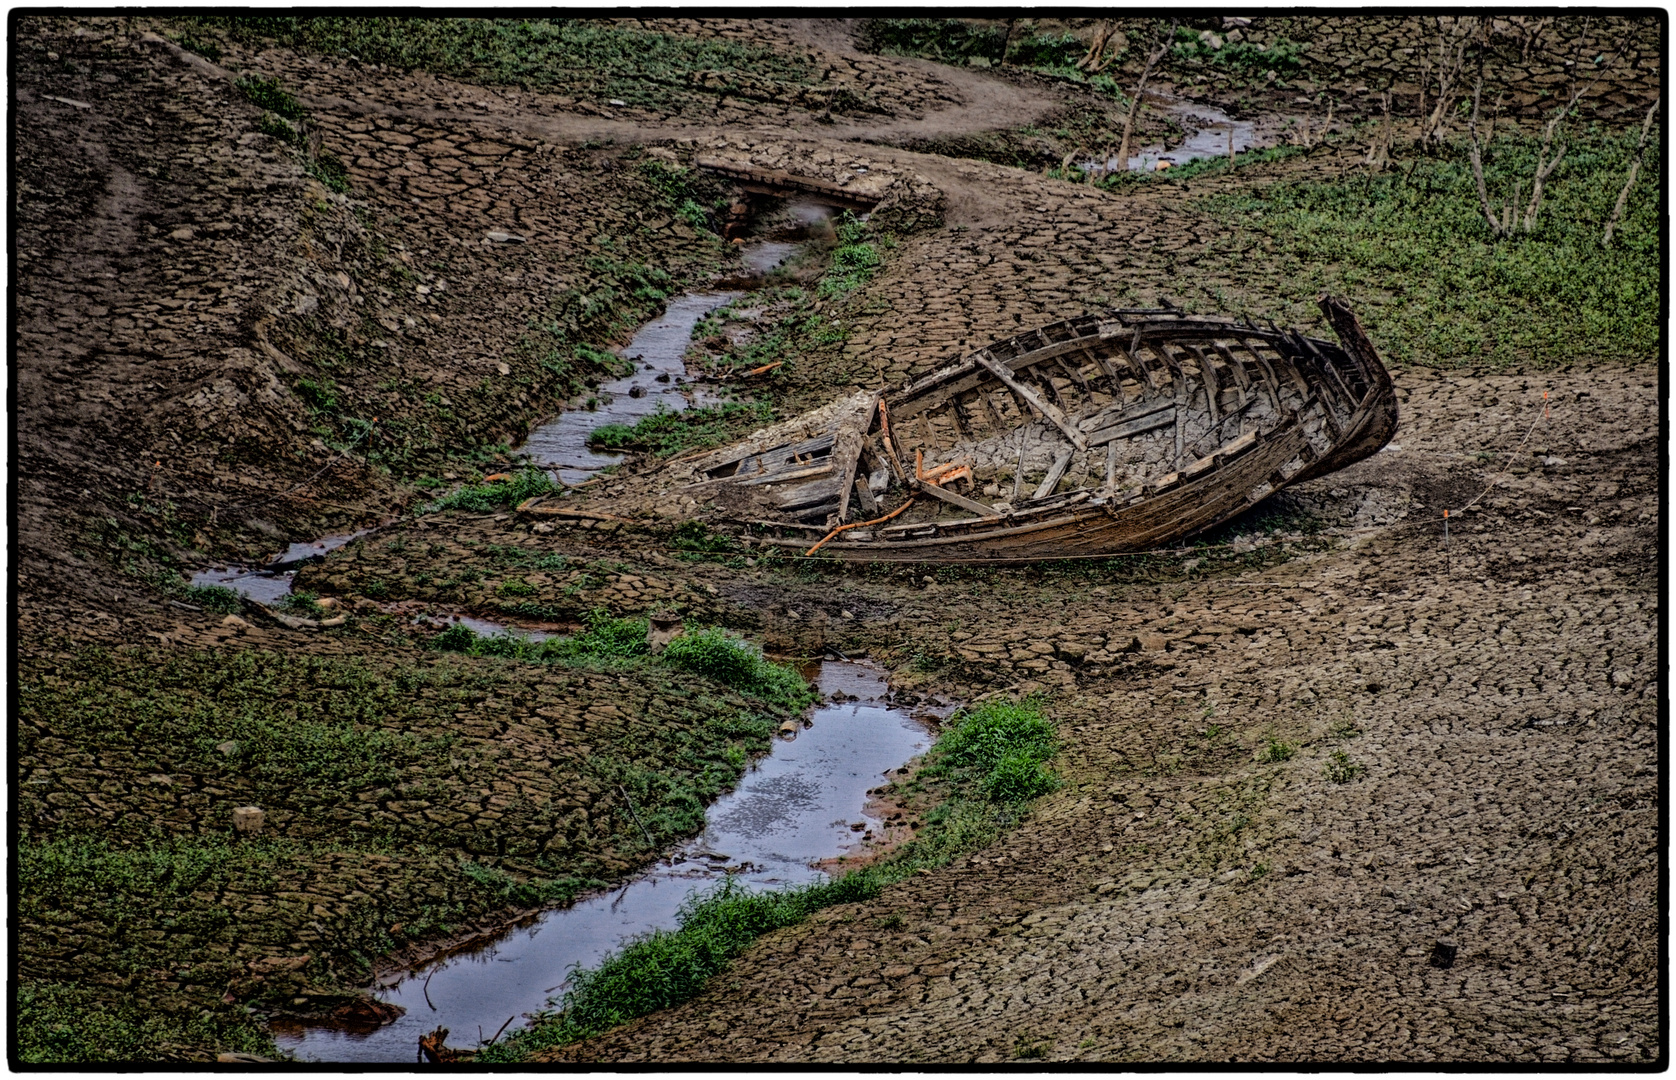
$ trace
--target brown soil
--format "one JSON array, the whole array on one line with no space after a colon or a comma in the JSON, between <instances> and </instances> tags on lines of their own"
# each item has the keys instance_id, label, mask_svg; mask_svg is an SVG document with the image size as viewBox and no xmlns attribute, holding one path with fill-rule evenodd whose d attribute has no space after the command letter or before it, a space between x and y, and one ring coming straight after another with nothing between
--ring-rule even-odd
<instances>
[{"instance_id":1,"label":"brown soil","mask_svg":"<svg viewBox=\"0 0 1676 1080\"><path fill-rule=\"evenodd\" d=\"M1222 181L1112 195L1005 166L900 148L1038 123L1088 106L1087 92L1038 79L859 54L842 20L656 24L815 52L835 84L862 87L880 111L822 116L818 101L706 100L644 115L561 93L534 93L235 44L213 65L157 38L162 22L79 16L22 18L15 29L17 624L34 678L75 678L75 649L88 641L144 645L150 658L269 649L401 666L435 661L383 616L426 608L505 616L503 585L516 576L559 621L660 610L741 629L780 653L868 655L893 667L900 694L1044 693L1064 737L1063 788L993 849L766 938L698 1000L550 1055L565 1061L986 1062L1007 1060L1661 1062L1659 871L1660 408L1658 361L1523 372L1403 370L1400 446L1288 496L1287 512L1323 528L1260 569L1181 559L1109 578L1061 568L860 570L693 560L621 522L542 529L513 515L413 514L418 479L471 477L602 373L580 362L561 376L540 362L559 343L529 331L604 258L666 269L681 288L723 266L722 245L660 207L635 157L646 146L870 186L907 226L882 275L825 314L850 332L773 386L782 410L921 374L988 340L1095 304L1171 295L1277 306L1276 268L1229 273L1213 225L1187 202ZM317 635L181 610L129 568L195 566L401 515L395 524L304 571L302 585L346 600L349 629ZM628 738L663 708L644 689L590 676L584 703L548 674L533 688L460 706L485 759L537 747L550 767L497 793L561 791L596 738ZM40 717L19 776L63 784L19 801L32 829L171 819L189 834L248 793L205 775L148 787L136 762L57 757L51 717ZM1417 91L1412 24L1331 18L1282 28L1309 47L1321 86L1341 91L1340 124L1376 114L1377 90ZM425 830L437 850L505 851L499 808L448 779L432 816L398 805L300 798L272 818L278 834L331 839L344 821ZM321 147L347 163L350 194L328 192L234 90L235 69L275 74L307 107ZM385 864L352 851L281 883L324 904L387 888ZM1591 107L1618 123L1659 83L1659 52L1637 37ZM21 968L31 978L75 979L88 932L44 920ZM1363 149L1339 140L1239 178L1340 176ZM589 496L630 515L659 504L654 469L636 465ZM1534 107L1557 72L1534 58L1509 85L1509 110ZM485 543L567 557L563 569L532 572L482 554ZM345 420L377 417L383 458L343 451ZM1548 390L1554 411L1503 475L1480 455L1518 445ZM400 895L421 903L440 858L401 865ZM1611 53L1622 33L1606 21L1574 32L1580 51ZM295 936L232 953L239 963L313 948ZM1295 87L1246 104L1323 116ZM579 338L609 344L646 311L624 309L624 323L582 326ZM640 858L602 849L588 873L622 874ZM1439 513L1488 489L1483 500L1442 538ZM454 723L440 711L391 729L433 735ZM1175 88L1232 105L1233 90L1214 82ZM302 383L337 387L332 411ZM1260 761L1273 739L1296 751Z\"/></svg>"}]
</instances>

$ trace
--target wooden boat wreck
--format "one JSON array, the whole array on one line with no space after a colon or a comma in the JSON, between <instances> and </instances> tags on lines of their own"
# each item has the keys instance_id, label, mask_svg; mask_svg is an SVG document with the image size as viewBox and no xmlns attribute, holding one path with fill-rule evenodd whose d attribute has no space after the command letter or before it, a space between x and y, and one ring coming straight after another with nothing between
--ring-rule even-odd
<instances>
[{"instance_id":1,"label":"wooden boat wreck","mask_svg":"<svg viewBox=\"0 0 1676 1080\"><path fill-rule=\"evenodd\" d=\"M859 392L734 444L671 462L669 478L713 526L731 525L761 545L864 561L988 562L1096 556L1161 548L1225 522L1288 485L1336 471L1381 449L1396 430L1398 415L1392 382L1355 316L1343 300L1323 296L1319 302L1338 344L1272 326L1188 315L1172 308L1115 310L1056 322L992 344L901 389Z\"/></svg>"}]
</instances>

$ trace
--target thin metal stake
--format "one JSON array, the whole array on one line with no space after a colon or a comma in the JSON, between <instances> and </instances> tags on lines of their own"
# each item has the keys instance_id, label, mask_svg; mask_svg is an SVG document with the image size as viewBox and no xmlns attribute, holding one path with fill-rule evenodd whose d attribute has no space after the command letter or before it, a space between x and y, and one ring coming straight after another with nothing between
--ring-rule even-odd
<instances>
[{"instance_id":1,"label":"thin metal stake","mask_svg":"<svg viewBox=\"0 0 1676 1080\"><path fill-rule=\"evenodd\" d=\"M1446 508L1444 511L1444 549L1446 557L1446 571L1452 573L1452 562L1450 555L1448 544L1449 534L1449 512Z\"/></svg>"}]
</instances>

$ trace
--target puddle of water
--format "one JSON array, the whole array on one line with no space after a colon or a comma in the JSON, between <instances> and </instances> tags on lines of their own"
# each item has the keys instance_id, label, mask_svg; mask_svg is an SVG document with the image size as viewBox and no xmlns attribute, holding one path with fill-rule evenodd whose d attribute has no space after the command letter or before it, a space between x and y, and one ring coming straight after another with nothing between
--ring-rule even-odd
<instances>
[{"instance_id":1,"label":"puddle of water","mask_svg":"<svg viewBox=\"0 0 1676 1080\"><path fill-rule=\"evenodd\" d=\"M216 567L194 574L191 579L192 585L229 587L261 603L271 605L281 600L290 593L296 565L309 559L319 557L371 532L367 529L350 533L327 536L314 541L293 543L266 564L256 567L233 565Z\"/></svg>"},{"instance_id":2,"label":"puddle of water","mask_svg":"<svg viewBox=\"0 0 1676 1080\"><path fill-rule=\"evenodd\" d=\"M886 705L883 673L862 664L829 662L820 666L817 684L826 698L839 690L860 700L824 704L814 711L811 724L792 740L776 739L771 754L757 763L734 790L711 805L705 831L639 878L614 891L547 914L478 951L452 956L410 973L380 996L408 1010L399 1019L372 1032L275 1024L275 1040L303 1060L326 1062L412 1062L419 1037L440 1025L449 1028L451 1045L465 1047L492 1036L511 1017L510 1031L524 1025L526 1015L562 991L572 965L592 966L635 934L674 926L677 909L692 893L713 888L730 869L737 882L755 891L823 879L811 863L843 852L861 836L850 824L882 825L862 815L868 790L880 783L886 772L928 749L931 739L924 726Z\"/></svg>"},{"instance_id":3,"label":"puddle of water","mask_svg":"<svg viewBox=\"0 0 1676 1080\"><path fill-rule=\"evenodd\" d=\"M1233 149L1236 154L1253 148L1258 142L1256 121L1236 120L1215 107L1150 93L1145 95L1145 104L1153 111L1170 117L1190 132L1179 146L1167 149L1163 143L1147 146L1132 154L1125 167L1116 157L1109 158L1103 166L1108 172L1126 168L1131 171L1154 171L1161 160L1177 165L1201 158L1227 156L1229 149L1229 125L1233 127ZM1088 161L1080 164L1087 171L1101 166L1098 162Z\"/></svg>"}]
</instances>

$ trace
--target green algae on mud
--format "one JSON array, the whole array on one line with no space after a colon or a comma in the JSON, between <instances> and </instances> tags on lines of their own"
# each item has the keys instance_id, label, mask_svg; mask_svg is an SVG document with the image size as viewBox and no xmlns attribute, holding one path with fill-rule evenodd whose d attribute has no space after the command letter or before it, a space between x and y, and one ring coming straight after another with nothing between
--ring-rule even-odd
<instances>
[{"instance_id":1,"label":"green algae on mud","mask_svg":"<svg viewBox=\"0 0 1676 1080\"><path fill-rule=\"evenodd\" d=\"M184 1060L217 1049L266 1049L255 1014L341 1005L369 977L381 957L537 906L560 903L627 873L702 823L704 806L732 783L809 696L791 705L715 683L701 672L653 666L642 660L523 665L496 659L419 653L378 658L224 650L115 649L38 641L27 649L18 669L20 976L27 990L19 1045L42 1061ZM260 836L234 831L233 808L260 806L266 819ZM77 1009L98 1018L78 1033L61 1030ZM630 789L639 822L618 794Z\"/></svg>"}]
</instances>

